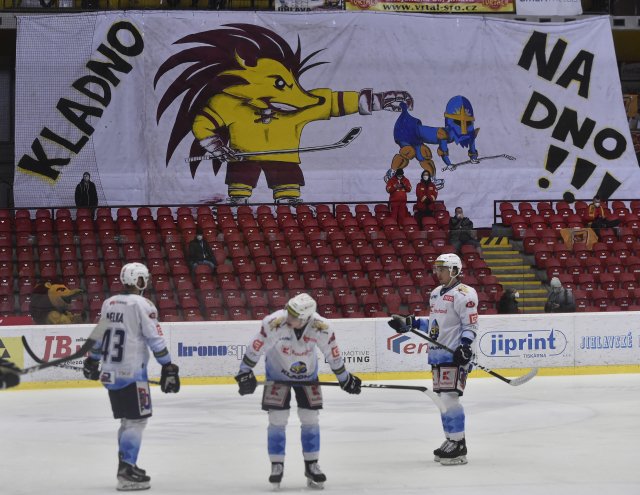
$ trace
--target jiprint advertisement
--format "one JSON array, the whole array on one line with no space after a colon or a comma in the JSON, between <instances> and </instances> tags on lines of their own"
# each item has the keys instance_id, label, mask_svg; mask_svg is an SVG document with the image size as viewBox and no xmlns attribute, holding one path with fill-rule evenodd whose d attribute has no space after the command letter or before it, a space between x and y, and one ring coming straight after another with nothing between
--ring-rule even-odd
<instances>
[{"instance_id":1,"label":"jiprint advertisement","mask_svg":"<svg viewBox=\"0 0 640 495\"><path fill-rule=\"evenodd\" d=\"M591 18L574 22L541 24L471 16L442 16L363 12L276 13L104 12L58 16L19 16L17 58L15 203L19 207L74 205L74 189L85 171L90 172L101 205L144 204L215 204L219 202L386 201L385 179L390 170L405 167L405 175L415 186L423 170L428 170L441 188L439 196L450 210L459 205L478 227L492 225L494 200L513 198L564 199L602 197L633 197L638 189L638 168L626 120L608 17Z\"/></svg>"}]
</instances>

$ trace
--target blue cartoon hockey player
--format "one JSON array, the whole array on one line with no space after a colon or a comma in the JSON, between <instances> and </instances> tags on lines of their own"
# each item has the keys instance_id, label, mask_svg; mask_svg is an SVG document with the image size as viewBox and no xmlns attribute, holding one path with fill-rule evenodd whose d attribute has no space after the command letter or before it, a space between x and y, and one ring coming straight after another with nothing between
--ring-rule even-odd
<instances>
[{"instance_id":1,"label":"blue cartoon hockey player","mask_svg":"<svg viewBox=\"0 0 640 495\"><path fill-rule=\"evenodd\" d=\"M286 441L286 426L288 422L292 392L296 399L301 427L301 441L305 466L305 474L310 488L322 488L327 478L318 465L320 442L319 411L323 405L321 387L309 383L318 380L318 357L315 349L320 349L343 390L350 394L360 394L361 380L347 371L329 321L316 313L317 302L308 294L302 293L289 300L285 308L264 318L260 330L250 343L244 356L236 379L240 395L253 394L258 384L252 370L265 353L265 369L267 381L263 389L262 409L268 411L268 451L272 466L269 481L278 489L283 476Z\"/></svg>"},{"instance_id":2,"label":"blue cartoon hockey player","mask_svg":"<svg viewBox=\"0 0 640 495\"><path fill-rule=\"evenodd\" d=\"M394 139L400 148L399 152L393 157L390 170L386 173L388 178L394 176L396 170L405 168L413 158L417 159L423 169L429 172L437 188L441 189L444 183L441 179L436 180L436 168L432 158L433 156L428 144L437 145L437 152L450 170L456 170L449 157L449 144L452 143L469 149L468 153L471 163L478 163L478 152L475 145L475 140L480 130L474 128L475 117L471 104L466 97L458 95L450 99L446 106L444 127L438 127L424 126L420 120L410 115L407 107L404 103L400 103L401 113L394 126Z\"/></svg>"}]
</instances>

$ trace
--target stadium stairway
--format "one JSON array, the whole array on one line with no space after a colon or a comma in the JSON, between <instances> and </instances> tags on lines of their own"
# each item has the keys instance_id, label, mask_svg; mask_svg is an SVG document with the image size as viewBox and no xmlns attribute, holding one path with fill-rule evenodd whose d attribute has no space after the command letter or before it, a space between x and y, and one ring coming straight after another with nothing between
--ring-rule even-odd
<instances>
[{"instance_id":1,"label":"stadium stairway","mask_svg":"<svg viewBox=\"0 0 640 495\"><path fill-rule=\"evenodd\" d=\"M520 251L516 250L507 237L486 237L481 239L482 256L485 261L504 288L514 288L520 293L519 307L523 313L540 313L544 311L544 305L547 298L547 292L540 280L536 278L535 270L526 260L524 256Z\"/></svg>"}]
</instances>

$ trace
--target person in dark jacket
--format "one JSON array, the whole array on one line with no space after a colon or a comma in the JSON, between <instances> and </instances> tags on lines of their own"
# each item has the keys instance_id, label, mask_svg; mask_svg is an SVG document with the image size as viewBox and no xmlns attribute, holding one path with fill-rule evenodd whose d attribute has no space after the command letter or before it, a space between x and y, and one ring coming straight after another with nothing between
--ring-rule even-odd
<instances>
[{"instance_id":1,"label":"person in dark jacket","mask_svg":"<svg viewBox=\"0 0 640 495\"><path fill-rule=\"evenodd\" d=\"M75 193L75 203L77 208L92 208L94 211L98 204L97 190L95 184L90 179L90 172L84 172L83 177L79 184L76 186Z\"/></svg>"},{"instance_id":2,"label":"person in dark jacket","mask_svg":"<svg viewBox=\"0 0 640 495\"><path fill-rule=\"evenodd\" d=\"M206 265L210 267L212 272L215 272L216 268L216 261L208 242L203 238L203 234L201 230L197 229L195 238L188 244L188 258L193 270L199 265Z\"/></svg>"},{"instance_id":3,"label":"person in dark jacket","mask_svg":"<svg viewBox=\"0 0 640 495\"><path fill-rule=\"evenodd\" d=\"M462 245L471 245L478 249L480 244L475 237L476 235L473 223L469 218L465 216L462 207L455 207L455 215L450 220L450 243L459 252Z\"/></svg>"},{"instance_id":4,"label":"person in dark jacket","mask_svg":"<svg viewBox=\"0 0 640 495\"><path fill-rule=\"evenodd\" d=\"M518 303L519 293L515 289L511 288L507 288L499 301L497 306L497 310L499 314L517 314L520 312L518 307Z\"/></svg>"},{"instance_id":5,"label":"person in dark jacket","mask_svg":"<svg viewBox=\"0 0 640 495\"><path fill-rule=\"evenodd\" d=\"M576 308L574 298L571 290L563 287L561 282L557 277L553 277L550 282L550 290L547 301L545 304L545 313L562 313L575 312Z\"/></svg>"}]
</instances>

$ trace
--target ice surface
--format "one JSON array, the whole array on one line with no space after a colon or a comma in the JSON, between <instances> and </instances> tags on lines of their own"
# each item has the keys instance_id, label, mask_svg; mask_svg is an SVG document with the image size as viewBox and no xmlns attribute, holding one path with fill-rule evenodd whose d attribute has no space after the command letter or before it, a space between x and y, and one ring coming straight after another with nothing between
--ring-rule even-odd
<instances>
[{"instance_id":1,"label":"ice surface","mask_svg":"<svg viewBox=\"0 0 640 495\"><path fill-rule=\"evenodd\" d=\"M325 407L320 416L322 439L320 464L327 477L324 494L545 495L640 495L640 472L637 449L640 444L640 375L618 375L539 377L520 387L512 387L493 378L470 379L463 401L467 415L468 465L445 467L433 462L431 452L444 441L437 410L428 397L417 391L363 389L361 396L350 396L338 388L324 387ZM272 492L268 479L270 467L266 451L266 413L260 410L260 393L240 398L234 385L184 386L178 395L165 395L153 386L154 414L147 427L138 464L151 475L151 494L255 494ZM116 434L118 424L111 416L106 390L100 388L11 391L0 392L0 495L94 495L115 493L117 457ZM294 408L290 417L284 478L280 490L284 493L307 493L299 436L299 422ZM392 383L431 385L428 381L386 381Z\"/></svg>"}]
</instances>

